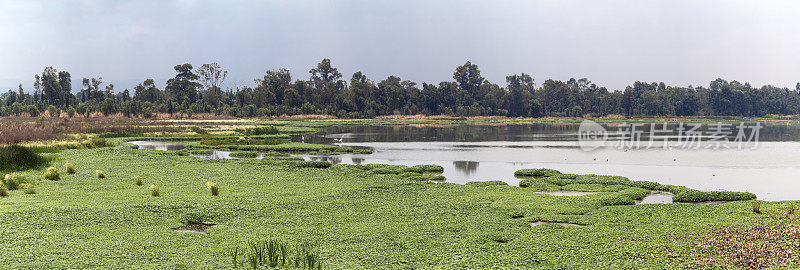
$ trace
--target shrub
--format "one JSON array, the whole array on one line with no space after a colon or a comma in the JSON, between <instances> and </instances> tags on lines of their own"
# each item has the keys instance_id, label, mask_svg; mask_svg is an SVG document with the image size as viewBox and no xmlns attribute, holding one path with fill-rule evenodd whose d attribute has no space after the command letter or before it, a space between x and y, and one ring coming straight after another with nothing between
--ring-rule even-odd
<instances>
[{"instance_id":1,"label":"shrub","mask_svg":"<svg viewBox=\"0 0 800 270\"><path fill-rule=\"evenodd\" d=\"M133 178L135 183L137 186L141 186L143 185L143 181L142 181L140 176L136 175Z\"/></svg>"},{"instance_id":2,"label":"shrub","mask_svg":"<svg viewBox=\"0 0 800 270\"><path fill-rule=\"evenodd\" d=\"M237 152L233 152L229 155L232 157L239 158L255 158L259 156L259 154L258 152L248 151L235 151Z\"/></svg>"},{"instance_id":3,"label":"shrub","mask_svg":"<svg viewBox=\"0 0 800 270\"><path fill-rule=\"evenodd\" d=\"M155 185L151 185L149 188L150 192L152 196L156 197L160 196L160 192L158 187Z\"/></svg>"},{"instance_id":4,"label":"shrub","mask_svg":"<svg viewBox=\"0 0 800 270\"><path fill-rule=\"evenodd\" d=\"M100 170L96 170L96 177L102 179L102 178L106 178L106 174L102 171Z\"/></svg>"},{"instance_id":5,"label":"shrub","mask_svg":"<svg viewBox=\"0 0 800 270\"><path fill-rule=\"evenodd\" d=\"M471 186L478 187L497 186L507 186L508 184L503 181L496 180L492 181L474 181L466 183L466 185Z\"/></svg>"},{"instance_id":6,"label":"shrub","mask_svg":"<svg viewBox=\"0 0 800 270\"><path fill-rule=\"evenodd\" d=\"M426 165L416 165L411 167L414 168L417 170L421 170L424 172L443 172L444 170L444 168L443 167L439 165L428 164Z\"/></svg>"},{"instance_id":7,"label":"shrub","mask_svg":"<svg viewBox=\"0 0 800 270\"><path fill-rule=\"evenodd\" d=\"M219 189L216 183L211 182L207 182L206 184L210 190L212 196L218 196L219 194Z\"/></svg>"},{"instance_id":8,"label":"shrub","mask_svg":"<svg viewBox=\"0 0 800 270\"><path fill-rule=\"evenodd\" d=\"M23 189L25 194L36 194L37 192L34 187L31 183L25 183L20 185L20 188Z\"/></svg>"},{"instance_id":9,"label":"shrub","mask_svg":"<svg viewBox=\"0 0 800 270\"><path fill-rule=\"evenodd\" d=\"M553 169L539 168L541 169L525 169L517 170L514 174L515 176L532 177L537 177L554 176L562 174L558 171Z\"/></svg>"},{"instance_id":10,"label":"shrub","mask_svg":"<svg viewBox=\"0 0 800 270\"><path fill-rule=\"evenodd\" d=\"M59 180L60 178L60 174L58 169L54 167L49 167L45 175L45 178L49 180Z\"/></svg>"},{"instance_id":11,"label":"shrub","mask_svg":"<svg viewBox=\"0 0 800 270\"><path fill-rule=\"evenodd\" d=\"M25 170L33 168L37 168L45 165L48 161L47 159L39 155L29 148L17 145L9 145L7 146L0 146L0 171L4 171Z\"/></svg>"},{"instance_id":12,"label":"shrub","mask_svg":"<svg viewBox=\"0 0 800 270\"><path fill-rule=\"evenodd\" d=\"M65 163L64 165L65 169L68 174L75 174L76 172L75 165L71 163Z\"/></svg>"},{"instance_id":13,"label":"shrub","mask_svg":"<svg viewBox=\"0 0 800 270\"><path fill-rule=\"evenodd\" d=\"M295 166L297 167L304 168L308 167L309 168L327 168L331 166L330 162L324 161L301 161L299 162L295 162Z\"/></svg>"},{"instance_id":14,"label":"shrub","mask_svg":"<svg viewBox=\"0 0 800 270\"><path fill-rule=\"evenodd\" d=\"M88 140L87 140L82 143L86 148L96 148L113 146L114 145L108 142L107 142L105 138L99 137L94 137Z\"/></svg>"}]
</instances>

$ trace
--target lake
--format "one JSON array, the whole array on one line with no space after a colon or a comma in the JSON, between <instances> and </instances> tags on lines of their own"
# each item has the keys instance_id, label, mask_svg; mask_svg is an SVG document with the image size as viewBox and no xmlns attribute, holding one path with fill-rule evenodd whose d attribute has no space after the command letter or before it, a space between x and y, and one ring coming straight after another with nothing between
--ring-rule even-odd
<instances>
[{"instance_id":1,"label":"lake","mask_svg":"<svg viewBox=\"0 0 800 270\"><path fill-rule=\"evenodd\" d=\"M800 125L766 125L761 130L757 148L707 149L662 148L618 149L610 144L591 151L582 150L578 144L578 124L514 124L510 125L404 126L341 126L324 128L318 134L293 136L293 140L356 147L367 147L374 150L373 155L349 154L333 156L313 155L301 155L308 160L324 160L336 164L359 164L380 163L401 165L434 164L443 166L447 182L462 183L473 181L501 180L516 186L520 180L514 177L514 171L525 168L553 168L565 173L621 175L634 180L647 180L666 184L681 185L705 191L716 190L748 191L755 193L761 200L800 200L800 184L797 180L800 175Z\"/></svg>"}]
</instances>

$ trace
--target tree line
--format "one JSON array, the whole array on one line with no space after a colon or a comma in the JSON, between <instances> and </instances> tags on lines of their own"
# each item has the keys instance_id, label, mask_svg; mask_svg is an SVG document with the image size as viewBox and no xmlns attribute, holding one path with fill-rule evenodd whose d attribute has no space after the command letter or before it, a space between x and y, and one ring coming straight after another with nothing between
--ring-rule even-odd
<instances>
[{"instance_id":1,"label":"tree line","mask_svg":"<svg viewBox=\"0 0 800 270\"><path fill-rule=\"evenodd\" d=\"M478 65L468 62L455 68L452 81L445 81L435 84L424 83L420 85L393 75L376 83L361 72L355 72L348 81L331 63L330 59L324 59L309 71L309 79L294 79L288 69L267 70L263 77L255 79L255 87L220 88L229 73L216 63L205 64L196 69L189 63L174 66L175 74L161 90L152 79L147 79L131 90L115 91L113 84L104 84L102 78L82 78L82 88L73 93L71 73L48 67L34 77L33 93L25 92L21 86L0 95L0 116L23 115L36 116L45 111L61 114L88 116L98 112L106 115L119 114L129 117L150 117L156 113L192 115L198 113L247 117L307 114L325 114L345 118L368 118L384 115L410 115L415 114L464 116L559 117L601 116L614 114L629 116L755 116L800 114L800 82L793 90L767 85L757 88L747 83L717 79L711 82L708 87L693 87L669 86L662 82L658 83L636 82L621 91L611 91L584 78L564 81L548 79L538 86L531 75L523 73L506 76L505 87L482 78Z\"/></svg>"}]
</instances>

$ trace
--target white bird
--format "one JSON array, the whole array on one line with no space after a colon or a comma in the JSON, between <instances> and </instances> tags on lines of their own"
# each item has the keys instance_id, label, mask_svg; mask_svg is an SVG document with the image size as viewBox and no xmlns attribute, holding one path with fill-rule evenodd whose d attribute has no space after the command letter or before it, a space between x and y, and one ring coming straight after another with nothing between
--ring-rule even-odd
<instances>
[{"instance_id":1,"label":"white bird","mask_svg":"<svg viewBox=\"0 0 800 270\"><path fill-rule=\"evenodd\" d=\"M304 137L305 136L301 135L301 142L304 143Z\"/></svg>"}]
</instances>

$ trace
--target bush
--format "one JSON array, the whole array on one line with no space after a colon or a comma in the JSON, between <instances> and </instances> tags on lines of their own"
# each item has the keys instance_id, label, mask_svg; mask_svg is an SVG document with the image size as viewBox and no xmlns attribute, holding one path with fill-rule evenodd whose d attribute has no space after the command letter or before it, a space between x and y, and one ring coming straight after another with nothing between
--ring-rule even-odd
<instances>
[{"instance_id":1,"label":"bush","mask_svg":"<svg viewBox=\"0 0 800 270\"><path fill-rule=\"evenodd\" d=\"M102 171L100 170L96 170L96 177L102 179L102 178L106 178L106 174Z\"/></svg>"},{"instance_id":2,"label":"bush","mask_svg":"<svg viewBox=\"0 0 800 270\"><path fill-rule=\"evenodd\" d=\"M20 171L44 166L48 161L46 158L42 157L29 148L17 145L11 145L7 146L0 146L0 171Z\"/></svg>"},{"instance_id":3,"label":"bush","mask_svg":"<svg viewBox=\"0 0 800 270\"><path fill-rule=\"evenodd\" d=\"M299 162L295 162L295 166L297 167L304 168L327 168L331 166L330 162L324 161L301 161Z\"/></svg>"},{"instance_id":4,"label":"bush","mask_svg":"<svg viewBox=\"0 0 800 270\"><path fill-rule=\"evenodd\" d=\"M498 186L508 186L507 182L496 180L492 181L474 181L466 183L466 185L476 187Z\"/></svg>"},{"instance_id":5,"label":"bush","mask_svg":"<svg viewBox=\"0 0 800 270\"><path fill-rule=\"evenodd\" d=\"M152 196L156 197L160 196L160 192L158 187L155 185L151 185L149 188L150 191Z\"/></svg>"},{"instance_id":6,"label":"bush","mask_svg":"<svg viewBox=\"0 0 800 270\"><path fill-rule=\"evenodd\" d=\"M71 163L65 163L64 165L65 169L68 174L75 174L76 172L75 165Z\"/></svg>"},{"instance_id":7,"label":"bush","mask_svg":"<svg viewBox=\"0 0 800 270\"><path fill-rule=\"evenodd\" d=\"M416 165L411 167L415 169L416 170L421 170L424 172L442 172L445 170L444 169L442 166L438 165L427 164L429 165Z\"/></svg>"},{"instance_id":8,"label":"bush","mask_svg":"<svg viewBox=\"0 0 800 270\"><path fill-rule=\"evenodd\" d=\"M246 151L235 151L237 152L233 152L229 155L232 157L239 158L256 158L260 155L259 154L258 152Z\"/></svg>"},{"instance_id":9,"label":"bush","mask_svg":"<svg viewBox=\"0 0 800 270\"><path fill-rule=\"evenodd\" d=\"M49 167L45 175L45 178L49 180L59 180L60 178L60 174L58 169L54 167Z\"/></svg>"},{"instance_id":10,"label":"bush","mask_svg":"<svg viewBox=\"0 0 800 270\"><path fill-rule=\"evenodd\" d=\"M135 183L137 186L141 186L143 185L143 181L142 181L140 176L136 175L133 178Z\"/></svg>"},{"instance_id":11,"label":"bush","mask_svg":"<svg viewBox=\"0 0 800 270\"><path fill-rule=\"evenodd\" d=\"M207 182L206 184L210 190L212 196L218 196L219 194L219 189L216 183L211 182Z\"/></svg>"},{"instance_id":12,"label":"bush","mask_svg":"<svg viewBox=\"0 0 800 270\"><path fill-rule=\"evenodd\" d=\"M539 177L554 176L562 174L558 171L553 169L539 168L541 169L525 169L517 170L514 174L515 176L532 177Z\"/></svg>"},{"instance_id":13,"label":"bush","mask_svg":"<svg viewBox=\"0 0 800 270\"><path fill-rule=\"evenodd\" d=\"M92 148L109 147L114 145L108 142L107 142L105 138L99 137L94 137L88 140L87 140L82 143L86 148Z\"/></svg>"}]
</instances>

